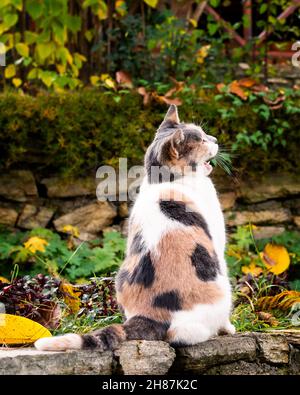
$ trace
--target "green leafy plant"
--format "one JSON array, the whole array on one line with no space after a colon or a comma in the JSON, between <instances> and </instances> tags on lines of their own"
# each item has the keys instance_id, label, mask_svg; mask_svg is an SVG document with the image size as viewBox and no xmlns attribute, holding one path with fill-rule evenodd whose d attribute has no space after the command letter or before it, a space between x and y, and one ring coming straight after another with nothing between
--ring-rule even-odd
<instances>
[{"instance_id":1,"label":"green leafy plant","mask_svg":"<svg viewBox=\"0 0 300 395\"><path fill-rule=\"evenodd\" d=\"M67 240L62 239L60 235L47 229L37 228L30 232L20 232L13 234L3 231L0 234L0 272L3 277L10 276L14 265L17 264L19 269L18 275L30 274L33 275L40 273L45 274L50 274L74 281L80 278L87 278L94 276L111 272L117 269L123 260L125 247L125 241L118 232L112 232L104 233L103 240L96 240L90 243L81 243L76 247L70 246Z\"/></svg>"}]
</instances>

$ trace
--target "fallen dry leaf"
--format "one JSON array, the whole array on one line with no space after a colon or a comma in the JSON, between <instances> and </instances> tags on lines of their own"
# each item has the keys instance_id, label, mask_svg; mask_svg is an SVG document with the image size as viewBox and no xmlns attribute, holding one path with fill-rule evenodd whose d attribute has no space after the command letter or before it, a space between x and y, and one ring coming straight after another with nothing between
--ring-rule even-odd
<instances>
[{"instance_id":1,"label":"fallen dry leaf","mask_svg":"<svg viewBox=\"0 0 300 395\"><path fill-rule=\"evenodd\" d=\"M149 92L148 93L144 87L139 87L137 90L138 93L142 96L143 96L143 103L145 106L149 104L151 99L151 94Z\"/></svg>"},{"instance_id":2,"label":"fallen dry leaf","mask_svg":"<svg viewBox=\"0 0 300 395\"><path fill-rule=\"evenodd\" d=\"M255 85L256 83L256 81L250 78L244 78L239 80L238 79L238 83L240 86L249 88Z\"/></svg>"},{"instance_id":3,"label":"fallen dry leaf","mask_svg":"<svg viewBox=\"0 0 300 395\"><path fill-rule=\"evenodd\" d=\"M274 296L268 296L259 298L257 302L257 306L262 309L265 310L276 309L287 310L291 308L295 304L296 304L300 303L300 292L298 291L284 291Z\"/></svg>"},{"instance_id":4,"label":"fallen dry leaf","mask_svg":"<svg viewBox=\"0 0 300 395\"><path fill-rule=\"evenodd\" d=\"M38 323L27 318L8 314L0 314L0 344L30 344L41 338L48 337L52 336L50 332L44 327Z\"/></svg>"},{"instance_id":5,"label":"fallen dry leaf","mask_svg":"<svg viewBox=\"0 0 300 395\"><path fill-rule=\"evenodd\" d=\"M229 84L229 89L230 93L234 94L239 97L243 100L247 100L248 94L240 85L238 81L236 80Z\"/></svg>"},{"instance_id":6,"label":"fallen dry leaf","mask_svg":"<svg viewBox=\"0 0 300 395\"><path fill-rule=\"evenodd\" d=\"M270 324L272 326L278 326L279 323L277 319L270 313L262 311L258 311L260 312L257 312L258 318L263 321Z\"/></svg>"},{"instance_id":7,"label":"fallen dry leaf","mask_svg":"<svg viewBox=\"0 0 300 395\"><path fill-rule=\"evenodd\" d=\"M223 83L219 83L216 85L216 90L217 88L218 92L222 93L224 88L225 88L226 85Z\"/></svg>"},{"instance_id":8,"label":"fallen dry leaf","mask_svg":"<svg viewBox=\"0 0 300 395\"><path fill-rule=\"evenodd\" d=\"M290 257L287 250L284 246L268 243L265 247L263 252L261 253L261 257L265 265L269 271L276 275L280 274L287 270L290 264Z\"/></svg>"},{"instance_id":9,"label":"fallen dry leaf","mask_svg":"<svg viewBox=\"0 0 300 395\"><path fill-rule=\"evenodd\" d=\"M121 70L116 72L116 79L117 83L123 87L131 89L133 88L133 84L131 76L125 71Z\"/></svg>"}]
</instances>

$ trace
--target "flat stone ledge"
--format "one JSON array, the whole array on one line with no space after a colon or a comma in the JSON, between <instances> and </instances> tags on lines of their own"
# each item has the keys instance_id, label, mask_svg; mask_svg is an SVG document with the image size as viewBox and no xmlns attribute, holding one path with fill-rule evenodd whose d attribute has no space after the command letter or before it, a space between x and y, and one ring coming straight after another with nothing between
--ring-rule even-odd
<instances>
[{"instance_id":1,"label":"flat stone ledge","mask_svg":"<svg viewBox=\"0 0 300 395\"><path fill-rule=\"evenodd\" d=\"M271 331L267 333L244 333L231 336L222 336L211 339L198 345L186 347L180 347L175 350L167 343L159 341L133 341L125 342L115 353L94 351L43 352L30 348L0 348L0 375L31 375L36 374L51 375L81 375L90 374L99 375L122 374L138 375L147 374L164 375L170 373L182 374L186 373L201 374L222 374L227 375L250 374L300 374L300 330L290 330L288 331Z\"/></svg>"}]
</instances>

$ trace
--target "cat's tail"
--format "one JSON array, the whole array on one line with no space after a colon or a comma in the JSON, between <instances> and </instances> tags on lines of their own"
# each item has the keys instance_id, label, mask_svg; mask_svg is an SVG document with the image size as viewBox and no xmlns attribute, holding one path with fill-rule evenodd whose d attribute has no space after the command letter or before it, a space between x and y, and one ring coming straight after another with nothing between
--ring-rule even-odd
<instances>
[{"instance_id":1,"label":"cat's tail","mask_svg":"<svg viewBox=\"0 0 300 395\"><path fill-rule=\"evenodd\" d=\"M102 351L113 350L117 349L121 343L127 340L165 340L169 324L164 322L160 322L141 316L134 316L128 320L123 324L115 324L85 335L69 334L54 337L42 338L35 342L35 346L38 350L55 351L75 350L84 349L98 349Z\"/></svg>"}]
</instances>

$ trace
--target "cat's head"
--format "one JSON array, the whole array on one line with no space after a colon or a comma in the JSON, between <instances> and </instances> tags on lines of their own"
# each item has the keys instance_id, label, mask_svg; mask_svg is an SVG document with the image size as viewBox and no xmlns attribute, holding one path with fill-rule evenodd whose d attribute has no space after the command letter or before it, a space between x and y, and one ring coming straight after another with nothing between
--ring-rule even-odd
<instances>
[{"instance_id":1,"label":"cat's head","mask_svg":"<svg viewBox=\"0 0 300 395\"><path fill-rule=\"evenodd\" d=\"M210 174L212 170L209 160L215 157L218 152L218 146L216 138L205 133L201 127L191 123L184 123L180 122L176 105L171 105L162 123L158 129L153 142L148 149L145 159L145 164L149 177L152 166L168 168L172 174L185 174L196 171L201 173L206 176Z\"/></svg>"}]
</instances>

